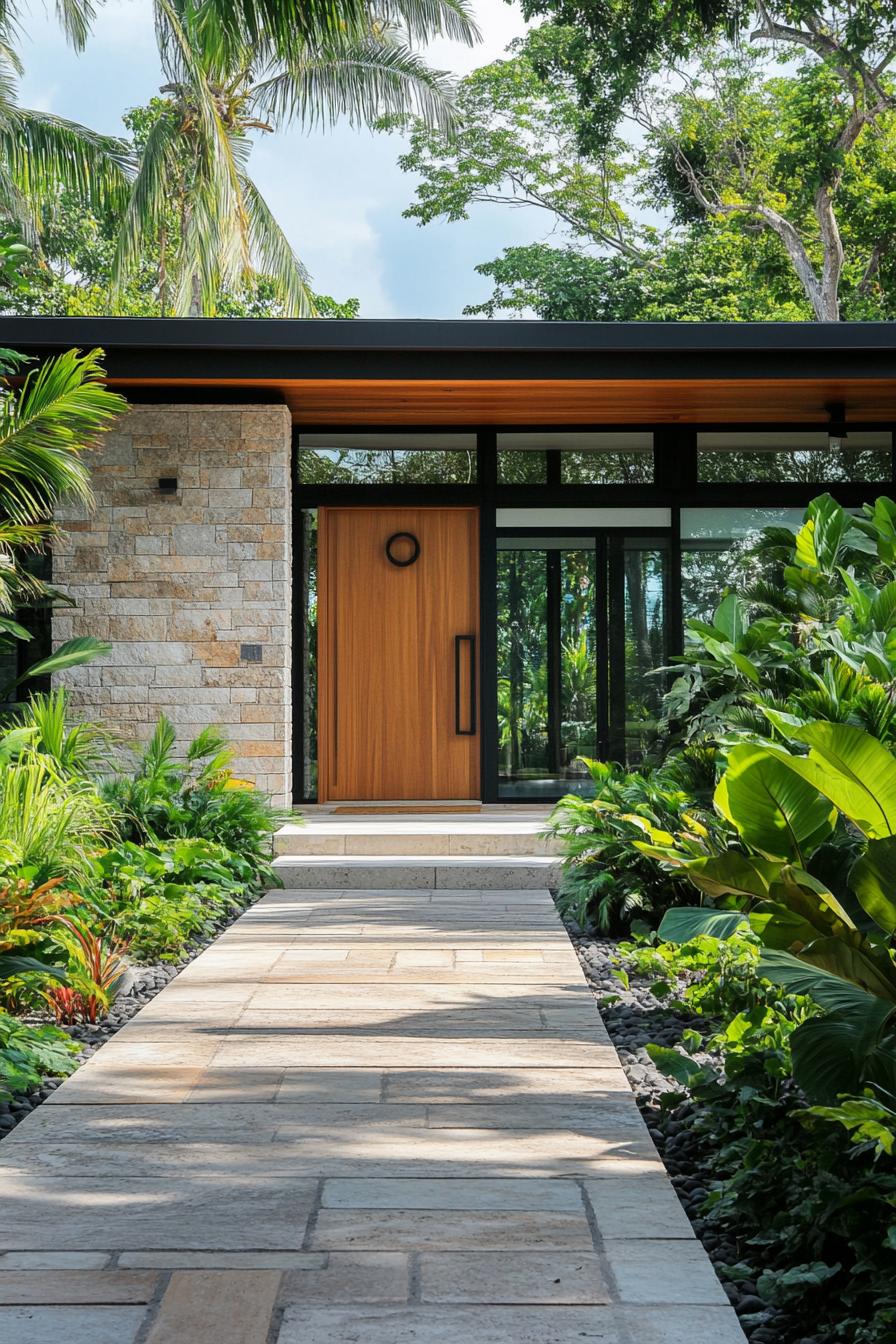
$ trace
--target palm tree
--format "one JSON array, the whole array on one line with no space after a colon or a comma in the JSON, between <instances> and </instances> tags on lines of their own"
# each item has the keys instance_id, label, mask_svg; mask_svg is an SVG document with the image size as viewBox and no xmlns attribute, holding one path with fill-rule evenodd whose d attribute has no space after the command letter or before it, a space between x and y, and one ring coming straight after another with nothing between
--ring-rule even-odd
<instances>
[{"instance_id":1,"label":"palm tree","mask_svg":"<svg viewBox=\"0 0 896 1344\"><path fill-rule=\"evenodd\" d=\"M249 1L235 14L220 0L155 0L161 58L169 78L143 146L138 171L123 221L113 269L113 292L118 292L151 246L161 247L160 308L193 315L212 315L221 287L236 287L260 270L271 276L283 306L300 317L314 313L307 274L247 170L253 132L268 132L292 122L308 125L345 117L355 124L369 124L379 117L413 108L433 125L447 126L451 117L451 83L445 74L430 69L409 44L415 39L441 33L471 42L478 36L465 0L385 0L380 18L351 0L342 19L342 0L336 0L331 24L296 28L288 33L261 31L245 16Z\"/></svg>"},{"instance_id":2,"label":"palm tree","mask_svg":"<svg viewBox=\"0 0 896 1344\"><path fill-rule=\"evenodd\" d=\"M30 639L30 634L10 614L23 606L48 602L59 596L27 567L27 557L43 553L60 531L52 518L62 498L89 504L92 499L84 449L127 407L123 398L106 389L98 349L82 355L72 350L47 361L27 374L18 388L9 381L19 377L24 358L8 349L0 352L0 541L0 653L7 662L17 640ZM63 644L52 657L29 669L25 676L45 675L87 661L110 647L87 637ZM23 677L0 689L2 700Z\"/></svg>"}]
</instances>

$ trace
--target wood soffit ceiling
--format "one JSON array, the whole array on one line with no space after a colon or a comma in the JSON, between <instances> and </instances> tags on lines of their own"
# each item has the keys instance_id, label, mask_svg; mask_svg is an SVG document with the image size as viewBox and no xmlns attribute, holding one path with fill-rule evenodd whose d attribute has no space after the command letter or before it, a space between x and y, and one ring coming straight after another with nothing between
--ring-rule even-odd
<instances>
[{"instance_id":1,"label":"wood soffit ceiling","mask_svg":"<svg viewBox=\"0 0 896 1344\"><path fill-rule=\"evenodd\" d=\"M108 381L138 401L152 389L152 400L177 400L181 391L195 402L206 388L211 401L225 390L228 401L242 394L253 400L268 399L287 402L295 423L318 426L419 425L528 425L625 424L826 423L830 402L844 402L848 421L876 423L896 422L896 377L891 378L593 379L479 379L475 380L326 378L301 379L265 378L113 378Z\"/></svg>"}]
</instances>

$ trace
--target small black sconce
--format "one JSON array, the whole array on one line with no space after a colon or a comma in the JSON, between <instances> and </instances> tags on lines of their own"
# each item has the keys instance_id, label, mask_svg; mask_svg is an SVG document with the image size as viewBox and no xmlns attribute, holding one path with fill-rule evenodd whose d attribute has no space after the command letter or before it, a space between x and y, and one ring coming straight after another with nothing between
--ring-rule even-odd
<instances>
[{"instance_id":1,"label":"small black sconce","mask_svg":"<svg viewBox=\"0 0 896 1344\"><path fill-rule=\"evenodd\" d=\"M839 449L842 445L842 441L848 438L846 422L845 406L843 402L834 402L828 404L826 408L829 414L828 431L829 446L833 449Z\"/></svg>"},{"instance_id":2,"label":"small black sconce","mask_svg":"<svg viewBox=\"0 0 896 1344\"><path fill-rule=\"evenodd\" d=\"M178 487L178 477L162 477L158 479L158 493L165 496L171 496L176 495Z\"/></svg>"}]
</instances>

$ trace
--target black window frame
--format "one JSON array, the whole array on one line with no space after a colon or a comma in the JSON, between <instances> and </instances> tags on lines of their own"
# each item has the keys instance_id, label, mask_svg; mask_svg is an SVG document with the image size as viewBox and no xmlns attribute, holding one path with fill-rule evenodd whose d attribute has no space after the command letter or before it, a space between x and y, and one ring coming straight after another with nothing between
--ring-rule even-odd
<instances>
[{"instance_id":1,"label":"black window frame","mask_svg":"<svg viewBox=\"0 0 896 1344\"><path fill-rule=\"evenodd\" d=\"M475 433L477 437L477 482L467 485L392 483L382 485L301 483L298 478L298 434L334 433L333 425L309 423L293 425L292 478L293 534L292 631L303 616L300 587L302 568L300 510L332 506L380 506L471 505L479 507L480 583L479 683L480 689L480 773L482 802L498 802L496 588L497 509L514 507L579 508L661 507L670 509L671 527L636 527L618 529L626 534L668 535L667 634L670 658L682 653L684 638L682 615L680 510L689 507L803 507L818 494L829 491L846 507L858 507L881 494L891 493L896 479L896 422L849 421L849 430L880 430L891 434L890 479L874 482L744 483L702 483L698 481L697 432L795 432L819 429L819 423L707 422L671 425L654 423L494 424L421 423L406 425L358 423L339 427L345 434L370 432L410 436L422 433ZM547 450L547 484L507 484L498 481L498 433L615 432L651 432L654 437L654 482L631 485L565 485L560 478L560 449ZM294 783L301 785L303 773L302 715L295 710L303 704L301 660L292 657ZM313 804L317 799L303 797L301 787L294 789L295 804ZM539 535L563 530L547 526L535 530ZM570 530L582 536L591 529L576 527Z\"/></svg>"}]
</instances>

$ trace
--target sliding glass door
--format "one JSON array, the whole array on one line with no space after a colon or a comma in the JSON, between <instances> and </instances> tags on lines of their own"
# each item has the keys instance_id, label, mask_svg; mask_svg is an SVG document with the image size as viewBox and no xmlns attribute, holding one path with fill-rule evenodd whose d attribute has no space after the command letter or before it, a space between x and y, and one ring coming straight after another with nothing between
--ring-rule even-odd
<instances>
[{"instance_id":1,"label":"sliding glass door","mask_svg":"<svg viewBox=\"0 0 896 1344\"><path fill-rule=\"evenodd\" d=\"M654 730L664 685L655 672L666 660L668 537L596 529L585 533L499 533L497 540L497 686L498 796L502 799L551 799L572 791L586 796L592 791L590 778L580 756L639 760Z\"/></svg>"}]
</instances>

